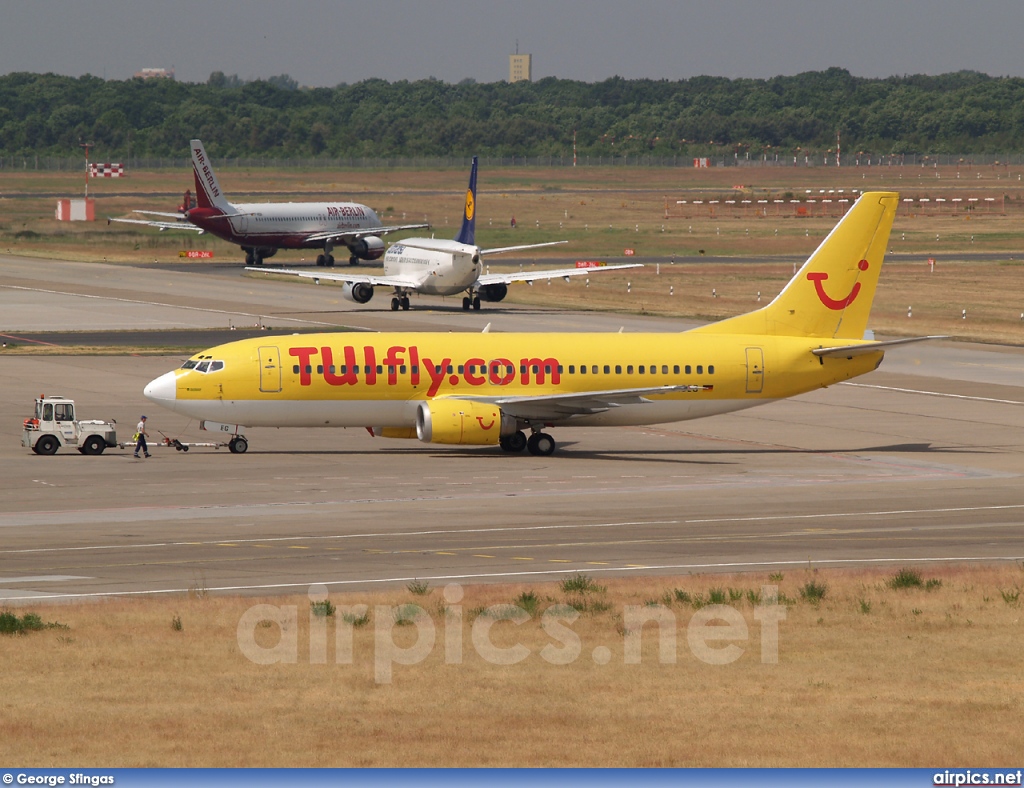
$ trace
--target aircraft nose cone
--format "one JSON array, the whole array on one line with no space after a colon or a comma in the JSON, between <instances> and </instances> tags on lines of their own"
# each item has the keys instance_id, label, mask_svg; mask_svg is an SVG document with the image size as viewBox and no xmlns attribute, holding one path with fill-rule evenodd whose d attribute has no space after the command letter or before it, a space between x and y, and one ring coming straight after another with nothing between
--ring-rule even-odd
<instances>
[{"instance_id":1,"label":"aircraft nose cone","mask_svg":"<svg viewBox=\"0 0 1024 788\"><path fill-rule=\"evenodd\" d=\"M164 374L155 379L145 386L143 394L146 398L158 404L171 407L176 399L176 376L173 371Z\"/></svg>"}]
</instances>

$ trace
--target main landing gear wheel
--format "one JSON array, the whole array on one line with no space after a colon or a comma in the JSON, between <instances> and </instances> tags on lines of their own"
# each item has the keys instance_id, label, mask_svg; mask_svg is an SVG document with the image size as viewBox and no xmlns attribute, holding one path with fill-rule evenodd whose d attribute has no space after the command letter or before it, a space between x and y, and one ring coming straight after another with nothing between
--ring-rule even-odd
<instances>
[{"instance_id":1,"label":"main landing gear wheel","mask_svg":"<svg viewBox=\"0 0 1024 788\"><path fill-rule=\"evenodd\" d=\"M319 254L316 259L316 266L321 267L325 266L326 262L326 258L324 254Z\"/></svg>"},{"instance_id":2,"label":"main landing gear wheel","mask_svg":"<svg viewBox=\"0 0 1024 788\"><path fill-rule=\"evenodd\" d=\"M400 298L400 304L401 308L405 311L409 310L410 306L410 298L406 295Z\"/></svg>"},{"instance_id":3,"label":"main landing gear wheel","mask_svg":"<svg viewBox=\"0 0 1024 788\"><path fill-rule=\"evenodd\" d=\"M333 255L326 255L325 262L326 266L331 267L335 266L335 259Z\"/></svg>"},{"instance_id":4,"label":"main landing gear wheel","mask_svg":"<svg viewBox=\"0 0 1024 788\"><path fill-rule=\"evenodd\" d=\"M391 311L398 311L401 305L401 299L398 297L393 297L391 300Z\"/></svg>"},{"instance_id":5,"label":"main landing gear wheel","mask_svg":"<svg viewBox=\"0 0 1024 788\"><path fill-rule=\"evenodd\" d=\"M531 435L527 441L527 449L532 455L539 456L549 456L554 453L556 446L554 439L549 434L537 432Z\"/></svg>"},{"instance_id":6,"label":"main landing gear wheel","mask_svg":"<svg viewBox=\"0 0 1024 788\"><path fill-rule=\"evenodd\" d=\"M472 308L477 311L479 311L481 307L481 301L479 296L475 296L472 301Z\"/></svg>"},{"instance_id":7,"label":"main landing gear wheel","mask_svg":"<svg viewBox=\"0 0 1024 788\"><path fill-rule=\"evenodd\" d=\"M350 266L354 266L358 264L358 262L359 258L355 255L354 254L349 257L349 264Z\"/></svg>"},{"instance_id":8,"label":"main landing gear wheel","mask_svg":"<svg viewBox=\"0 0 1024 788\"><path fill-rule=\"evenodd\" d=\"M472 303L470 298L468 296L463 298L462 304L462 308L468 311L471 307Z\"/></svg>"},{"instance_id":9,"label":"main landing gear wheel","mask_svg":"<svg viewBox=\"0 0 1024 788\"><path fill-rule=\"evenodd\" d=\"M250 266L253 265L254 259L252 250L246 250L245 259L245 263Z\"/></svg>"},{"instance_id":10,"label":"main landing gear wheel","mask_svg":"<svg viewBox=\"0 0 1024 788\"><path fill-rule=\"evenodd\" d=\"M501 437L499 443L502 450L511 453L517 453L522 451L526 448L528 443L526 435L520 430L516 430L513 434Z\"/></svg>"},{"instance_id":11,"label":"main landing gear wheel","mask_svg":"<svg viewBox=\"0 0 1024 788\"><path fill-rule=\"evenodd\" d=\"M248 442L243 436L237 436L230 441L228 445L229 451L232 453L236 453L241 454L246 452L248 447Z\"/></svg>"}]
</instances>

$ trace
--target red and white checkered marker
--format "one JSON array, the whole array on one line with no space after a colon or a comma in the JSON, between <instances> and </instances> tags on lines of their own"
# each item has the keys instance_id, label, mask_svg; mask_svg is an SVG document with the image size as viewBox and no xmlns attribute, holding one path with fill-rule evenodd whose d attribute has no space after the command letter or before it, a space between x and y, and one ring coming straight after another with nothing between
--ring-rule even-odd
<instances>
[{"instance_id":1,"label":"red and white checkered marker","mask_svg":"<svg viewBox=\"0 0 1024 788\"><path fill-rule=\"evenodd\" d=\"M124 173L123 163L90 163L89 170L90 177L122 177Z\"/></svg>"}]
</instances>

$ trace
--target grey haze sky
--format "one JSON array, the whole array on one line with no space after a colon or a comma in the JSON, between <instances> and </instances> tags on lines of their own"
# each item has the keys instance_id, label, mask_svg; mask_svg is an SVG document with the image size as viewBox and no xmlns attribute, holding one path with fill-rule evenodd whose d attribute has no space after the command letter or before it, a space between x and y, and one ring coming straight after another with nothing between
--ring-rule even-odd
<instances>
[{"instance_id":1,"label":"grey haze sky","mask_svg":"<svg viewBox=\"0 0 1024 788\"><path fill-rule=\"evenodd\" d=\"M126 79L142 67L174 67L178 80L203 83L214 70L252 80L287 73L304 85L328 86L378 77L391 81L434 77L450 83L469 78L488 83L508 78L508 55L518 48L533 55L534 79L550 76L594 82L616 75L628 78L680 79L698 75L762 78L838 66L865 78L917 73L935 74L970 69L994 75L1024 76L1024 2L1020 0L773 0L575 0L496 2L465 0L367 0L338 2L307 0L0 0L0 74L27 71Z\"/></svg>"}]
</instances>

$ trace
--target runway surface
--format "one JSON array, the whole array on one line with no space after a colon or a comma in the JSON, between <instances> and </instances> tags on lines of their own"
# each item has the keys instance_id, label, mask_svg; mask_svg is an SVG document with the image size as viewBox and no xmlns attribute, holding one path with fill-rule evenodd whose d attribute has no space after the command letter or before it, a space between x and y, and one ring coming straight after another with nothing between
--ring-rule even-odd
<instances>
[{"instance_id":1,"label":"runway surface","mask_svg":"<svg viewBox=\"0 0 1024 788\"><path fill-rule=\"evenodd\" d=\"M174 594L194 590L255 594L302 592L315 582L336 590L395 584L555 579L577 570L590 574L773 571L786 567L1024 558L1024 351L944 342L891 350L879 371L854 382L736 414L651 428L553 429L560 450L552 457L509 456L491 448L451 448L373 438L361 430L247 430L251 450L245 455L198 448L186 453L158 447L151 460L135 460L127 450L87 458L72 450L41 458L20 446L21 424L41 391L75 397L81 418L117 418L125 439L145 412L153 434L208 441L192 422L148 405L140 393L145 382L180 364L183 356L0 356L0 598L9 604L112 595ZM239 279L237 272L195 273L0 257L0 332L13 337L38 332L187 329L229 334L227 320L259 318L286 331L342 325L366 330L479 330L490 321L501 330L678 330L688 325L674 320L509 307L465 314L455 303L401 314L349 304L327 289Z\"/></svg>"}]
</instances>

